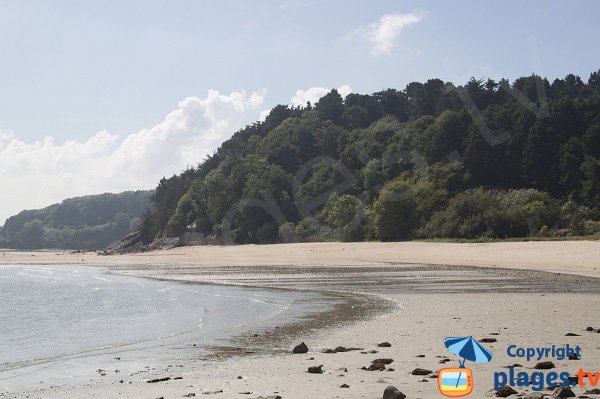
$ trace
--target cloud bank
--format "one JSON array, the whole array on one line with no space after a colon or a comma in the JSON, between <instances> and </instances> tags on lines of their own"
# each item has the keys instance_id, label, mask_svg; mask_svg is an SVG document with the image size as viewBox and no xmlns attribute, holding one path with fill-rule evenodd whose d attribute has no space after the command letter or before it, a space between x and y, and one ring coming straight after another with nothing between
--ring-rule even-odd
<instances>
[{"instance_id":1,"label":"cloud bank","mask_svg":"<svg viewBox=\"0 0 600 399\"><path fill-rule=\"evenodd\" d=\"M138 189L154 188L161 177L169 176L201 161L207 153L211 153L234 132L250 121L256 120L265 95L265 90L248 94L242 91L225 95L211 89L205 98L189 97L185 99L156 126L122 137L102 130L85 141L70 140L63 143L56 143L53 137L46 137L42 140L29 143L22 141L11 131L0 130L0 181L2 185L2 194L0 198L0 225L4 224L6 218L22 210L42 207L73 196Z\"/></svg>"},{"instance_id":2,"label":"cloud bank","mask_svg":"<svg viewBox=\"0 0 600 399\"><path fill-rule=\"evenodd\" d=\"M373 45L373 53L375 56L384 55L390 55L398 38L405 27L409 26L421 21L421 17L413 13L405 14L398 13L394 14L385 14L381 16L379 21L370 25L365 29L362 30L363 34Z\"/></svg>"}]
</instances>

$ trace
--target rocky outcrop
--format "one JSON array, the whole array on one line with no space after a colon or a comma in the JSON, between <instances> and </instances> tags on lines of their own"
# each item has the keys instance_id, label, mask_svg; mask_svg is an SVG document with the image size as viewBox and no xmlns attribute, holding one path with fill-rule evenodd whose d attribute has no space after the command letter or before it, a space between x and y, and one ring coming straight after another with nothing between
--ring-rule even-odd
<instances>
[{"instance_id":1,"label":"rocky outcrop","mask_svg":"<svg viewBox=\"0 0 600 399\"><path fill-rule=\"evenodd\" d=\"M148 244L144 244L142 241L140 231L131 233L120 240L108 246L105 250L98 253L98 255L118 255L130 253L136 253L157 250L162 250L171 249L181 245L180 242L180 238L176 237L165 237L155 238L155 240Z\"/></svg>"}]
</instances>

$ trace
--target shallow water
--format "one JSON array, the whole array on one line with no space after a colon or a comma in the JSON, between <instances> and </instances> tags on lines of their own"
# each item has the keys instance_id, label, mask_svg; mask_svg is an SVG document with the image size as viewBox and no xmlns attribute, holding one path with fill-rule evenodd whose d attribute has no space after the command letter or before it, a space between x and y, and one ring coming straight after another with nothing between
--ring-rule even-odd
<instances>
[{"instance_id":1,"label":"shallow water","mask_svg":"<svg viewBox=\"0 0 600 399\"><path fill-rule=\"evenodd\" d=\"M106 274L102 268L79 266L4 266L0 267L0 391L12 392L55 385L75 385L98 382L97 368L111 370L101 381L119 380L124 374L128 375L166 363L174 364L200 358L204 354L203 347L220 343L236 335L275 326L300 319L311 313L327 310L327 305L312 293L224 286L177 283Z\"/></svg>"}]
</instances>

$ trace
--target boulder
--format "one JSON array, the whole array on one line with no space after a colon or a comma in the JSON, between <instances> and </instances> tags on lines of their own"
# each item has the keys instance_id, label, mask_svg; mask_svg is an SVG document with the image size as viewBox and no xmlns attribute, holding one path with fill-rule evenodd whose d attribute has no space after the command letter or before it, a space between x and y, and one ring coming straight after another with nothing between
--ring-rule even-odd
<instances>
[{"instance_id":1,"label":"boulder","mask_svg":"<svg viewBox=\"0 0 600 399\"><path fill-rule=\"evenodd\" d=\"M293 348L293 353L298 354L303 354L308 353L309 350L307 346L303 341L302 343L298 345Z\"/></svg>"},{"instance_id":2,"label":"boulder","mask_svg":"<svg viewBox=\"0 0 600 399\"><path fill-rule=\"evenodd\" d=\"M386 387L383 394L383 399L404 399L407 397L395 387L390 385L390 386Z\"/></svg>"},{"instance_id":3,"label":"boulder","mask_svg":"<svg viewBox=\"0 0 600 399\"><path fill-rule=\"evenodd\" d=\"M517 390L516 392L512 387L508 386L502 386L504 387L500 387L496 392L496 396L499 397L508 397L514 394L517 394Z\"/></svg>"},{"instance_id":4,"label":"boulder","mask_svg":"<svg viewBox=\"0 0 600 399\"><path fill-rule=\"evenodd\" d=\"M552 396L558 398L568 398L577 396L573 393L573 392L570 387L558 387L553 391Z\"/></svg>"},{"instance_id":5,"label":"boulder","mask_svg":"<svg viewBox=\"0 0 600 399\"><path fill-rule=\"evenodd\" d=\"M308 368L308 373L315 374L319 374L323 373L322 367L324 366L322 365L318 365L320 366L312 366Z\"/></svg>"},{"instance_id":6,"label":"boulder","mask_svg":"<svg viewBox=\"0 0 600 399\"><path fill-rule=\"evenodd\" d=\"M428 375L433 373L433 371L425 369L420 368L416 368L410 373L413 375L420 375L418 376L424 375Z\"/></svg>"},{"instance_id":7,"label":"boulder","mask_svg":"<svg viewBox=\"0 0 600 399\"><path fill-rule=\"evenodd\" d=\"M383 342L377 345L379 347L391 347L392 345L388 342Z\"/></svg>"},{"instance_id":8,"label":"boulder","mask_svg":"<svg viewBox=\"0 0 600 399\"><path fill-rule=\"evenodd\" d=\"M556 368L553 362L549 361L543 361L545 362L540 362L536 364L534 368L537 369L541 369L543 370Z\"/></svg>"}]
</instances>

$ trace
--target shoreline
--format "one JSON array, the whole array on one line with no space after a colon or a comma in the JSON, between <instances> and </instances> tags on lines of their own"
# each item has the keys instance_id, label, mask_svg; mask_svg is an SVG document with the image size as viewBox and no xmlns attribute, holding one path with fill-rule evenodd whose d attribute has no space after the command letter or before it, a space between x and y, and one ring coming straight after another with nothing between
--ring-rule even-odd
<instances>
[{"instance_id":1,"label":"shoreline","mask_svg":"<svg viewBox=\"0 0 600 399\"><path fill-rule=\"evenodd\" d=\"M448 265L428 265L402 261L415 258L424 243L410 243L385 249L382 245L338 244L293 244L284 251L282 246L204 247L185 247L167 251L110 257L76 254L65 255L30 253L14 256L31 264L42 261L53 263L62 260L74 264L90 259L90 265L107 266L110 273L169 280L266 288L337 292L347 296L363 295L367 298L383 298L396 304L390 311L345 322L307 328L296 335L286 330L241 338L232 348L214 348L218 356L201 360L182 371L183 381L169 381L158 384L107 385L45 391L43 397L48 399L121 397L134 399L140 396L172 398L220 391L220 397L274 398L279 395L285 398L324 397L379 398L387 384L395 385L410 398L440 398L435 379L410 375L411 370L417 367L431 369L453 366L454 360L446 365L440 364L440 357L453 357L443 346L443 337L453 335L493 336L498 342L489 345L499 358L493 364L472 366L478 382L473 397L492 396L492 373L515 361L502 353L502 345L514 344L563 343L581 344L584 349L582 359L574 363L566 360L557 363L557 368L573 374L575 366L594 370L600 357L600 334L585 333L585 329L600 319L600 281L596 266L600 259L600 242L590 241L583 244L586 250L575 255L575 268L569 262L576 248L549 242L541 246L546 256L539 257L540 245L524 251L520 245L505 247L492 244L468 244L467 250L460 244L453 253L446 249ZM304 355L294 355L282 349L240 355L239 348L260 347L269 349L286 339L307 342L310 352ZM388 357L394 360L388 371L374 372L361 370L377 357ZM458 261L474 251L481 253L482 248L488 250L485 263L475 256L470 261L479 265L456 265ZM336 346L359 347L365 350L325 355L322 350ZM325 371L322 375L307 374L307 367L322 364ZM433 245L428 256L438 261L440 248ZM568 318L560 317L561 313L569 309L586 309L586 312L568 313ZM389 341L392 348L378 348L377 343ZM531 261L512 265L514 258L527 259ZM517 389L523 394L531 393L531 389ZM575 393L583 394L585 390L577 388ZM389 255L401 247L405 250ZM564 337L573 332L577 337Z\"/></svg>"},{"instance_id":2,"label":"shoreline","mask_svg":"<svg viewBox=\"0 0 600 399\"><path fill-rule=\"evenodd\" d=\"M460 243L411 241L405 242L369 242L347 243L334 242L252 245L216 246L186 246L165 250L119 255L98 256L96 252L64 251L28 251L0 250L0 264L13 263L33 264L54 263L73 264L84 263L104 265L144 265L155 264L203 267L222 266L303 265L325 266L340 265L368 266L389 263L398 263L506 268L546 271L600 277L600 240L579 240L575 241L533 241L474 243Z\"/></svg>"}]
</instances>

